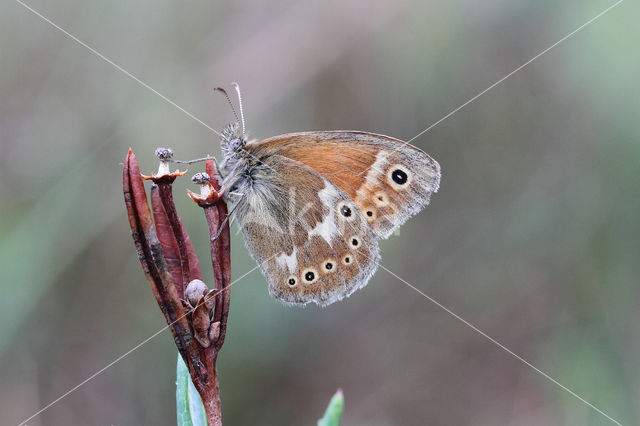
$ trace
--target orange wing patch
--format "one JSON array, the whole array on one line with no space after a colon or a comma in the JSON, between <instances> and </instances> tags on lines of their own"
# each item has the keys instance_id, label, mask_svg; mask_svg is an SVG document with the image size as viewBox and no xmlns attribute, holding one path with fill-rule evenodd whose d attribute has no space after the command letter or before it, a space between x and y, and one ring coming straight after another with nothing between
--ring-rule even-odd
<instances>
[{"instance_id":1,"label":"orange wing patch","mask_svg":"<svg viewBox=\"0 0 640 426\"><path fill-rule=\"evenodd\" d=\"M390 137L363 132L332 131L287 134L247 145L248 150L258 156L280 155L300 162L313 169L342 189L354 200L362 214L378 236L386 238L398 227L428 204L432 193L438 190L440 178L440 167L437 162L421 150L402 141Z\"/></svg>"}]
</instances>

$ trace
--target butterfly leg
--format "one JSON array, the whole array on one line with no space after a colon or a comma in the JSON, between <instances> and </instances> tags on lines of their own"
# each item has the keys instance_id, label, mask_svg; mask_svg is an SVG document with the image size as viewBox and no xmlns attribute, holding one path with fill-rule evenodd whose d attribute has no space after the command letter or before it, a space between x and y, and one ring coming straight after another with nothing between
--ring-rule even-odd
<instances>
[{"instance_id":1,"label":"butterfly leg","mask_svg":"<svg viewBox=\"0 0 640 426\"><path fill-rule=\"evenodd\" d=\"M217 161L215 157L209 156L207 157L199 158L191 160L178 160L172 159L171 162L181 164L185 164L189 165L195 163L202 162L206 161L210 159L214 162L215 168L215 169L219 175L223 178L225 177L221 174L221 170Z\"/></svg>"},{"instance_id":2,"label":"butterfly leg","mask_svg":"<svg viewBox=\"0 0 640 426\"><path fill-rule=\"evenodd\" d=\"M224 179L224 177L221 171L221 169L215 157L212 156L211 158L213 162L215 167L214 168L215 172L219 175L221 179Z\"/></svg>"},{"instance_id":3,"label":"butterfly leg","mask_svg":"<svg viewBox=\"0 0 640 426\"><path fill-rule=\"evenodd\" d=\"M211 158L214 162L215 164L216 160L212 157L202 157L204 158L199 158L191 160L178 160L172 159L171 162L181 164L187 164L187 165L195 163L202 162L206 161ZM217 162L216 165L217 167Z\"/></svg>"},{"instance_id":4,"label":"butterfly leg","mask_svg":"<svg viewBox=\"0 0 640 426\"><path fill-rule=\"evenodd\" d=\"M236 202L236 203L229 213L227 215L221 224L217 233L211 241L216 241L219 237L227 224L231 216L239 205L239 202ZM245 195L243 194L236 194L243 197ZM221 194L225 191L222 187ZM230 222L229 227L231 224Z\"/></svg>"}]
</instances>

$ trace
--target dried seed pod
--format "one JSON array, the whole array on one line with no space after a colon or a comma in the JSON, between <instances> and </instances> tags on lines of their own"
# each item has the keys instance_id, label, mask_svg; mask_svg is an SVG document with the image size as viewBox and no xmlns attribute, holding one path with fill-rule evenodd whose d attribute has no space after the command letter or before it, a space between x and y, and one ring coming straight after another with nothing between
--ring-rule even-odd
<instances>
[{"instance_id":1,"label":"dried seed pod","mask_svg":"<svg viewBox=\"0 0 640 426\"><path fill-rule=\"evenodd\" d=\"M173 152L168 149L158 149L157 154L161 164L157 175L147 176L141 174L135 156L130 148L123 169L123 191L132 234L139 258L180 353L188 367L193 382L201 397L210 425L221 425L221 413L218 380L215 361L224 341L229 307L229 291L224 291L230 284L229 236L226 203L220 198L224 192L212 160L207 160L206 169L210 181L204 190L205 198L188 192L203 209L209 227L212 265L214 271L215 289L210 291L203 282L199 265L185 229L176 210L172 193L172 181L187 173L176 171L171 173L169 168ZM149 208L142 179L152 180L155 185L152 189L153 218ZM191 282L189 292L185 294L186 289ZM202 184L207 179L202 175Z\"/></svg>"},{"instance_id":2,"label":"dried seed pod","mask_svg":"<svg viewBox=\"0 0 640 426\"><path fill-rule=\"evenodd\" d=\"M196 307L192 315L192 325L195 337L202 347L206 348L210 346L211 342L209 338L210 318L210 312L202 296L197 302Z\"/></svg>"},{"instance_id":3,"label":"dried seed pod","mask_svg":"<svg viewBox=\"0 0 640 426\"><path fill-rule=\"evenodd\" d=\"M205 283L201 280L197 279L193 279L187 286L185 292L185 296L186 300L190 303L192 307L197 307L200 300L209 290Z\"/></svg>"},{"instance_id":4,"label":"dried seed pod","mask_svg":"<svg viewBox=\"0 0 640 426\"><path fill-rule=\"evenodd\" d=\"M211 323L208 336L210 341L215 343L218 339L220 336L220 323L221 322L218 321Z\"/></svg>"},{"instance_id":5,"label":"dried seed pod","mask_svg":"<svg viewBox=\"0 0 640 426\"><path fill-rule=\"evenodd\" d=\"M214 312L215 306L215 300L218 293L220 293L213 289L209 291L205 297L205 303L209 309L210 312Z\"/></svg>"}]
</instances>

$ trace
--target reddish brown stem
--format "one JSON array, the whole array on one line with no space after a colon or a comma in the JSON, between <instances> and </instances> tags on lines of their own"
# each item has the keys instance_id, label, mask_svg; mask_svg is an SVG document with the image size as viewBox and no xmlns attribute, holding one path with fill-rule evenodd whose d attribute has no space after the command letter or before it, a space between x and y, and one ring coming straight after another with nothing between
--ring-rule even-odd
<instances>
[{"instance_id":1,"label":"reddish brown stem","mask_svg":"<svg viewBox=\"0 0 640 426\"><path fill-rule=\"evenodd\" d=\"M216 305L216 314L215 321L220 321L220 330L219 335L214 344L219 349L224 342L226 334L228 316L230 301L230 283L231 277L230 254L230 245L229 222L226 221L228 214L228 209L226 203L222 202L218 202L213 205L204 208L209 226L211 252L213 269L216 277L216 290L218 293L218 297ZM220 191L222 188L213 162L210 158L206 163L206 172L210 176L212 185L216 191ZM208 214L208 211L215 209L215 214ZM220 234L219 231L221 226L225 226Z\"/></svg>"},{"instance_id":2,"label":"reddish brown stem","mask_svg":"<svg viewBox=\"0 0 640 426\"><path fill-rule=\"evenodd\" d=\"M218 231L219 221L219 211L217 206L209 206L204 208L205 217L207 221L210 237L210 247L215 284L216 300L216 305L213 321L220 321L222 312L223 292L223 279L221 266L217 260L218 246L214 240L212 240Z\"/></svg>"},{"instance_id":3,"label":"reddish brown stem","mask_svg":"<svg viewBox=\"0 0 640 426\"><path fill-rule=\"evenodd\" d=\"M213 366L213 370L212 379L210 385L210 393L211 397L205 402L203 399L203 402L209 426L222 426L221 405L219 389L217 378L217 370L215 366L216 360L214 355L213 359L209 360L209 364Z\"/></svg>"}]
</instances>

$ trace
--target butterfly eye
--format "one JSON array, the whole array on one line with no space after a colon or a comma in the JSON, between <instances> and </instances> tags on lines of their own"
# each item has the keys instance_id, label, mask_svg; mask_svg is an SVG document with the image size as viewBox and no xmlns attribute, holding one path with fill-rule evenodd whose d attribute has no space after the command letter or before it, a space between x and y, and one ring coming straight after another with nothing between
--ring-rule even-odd
<instances>
[{"instance_id":1,"label":"butterfly eye","mask_svg":"<svg viewBox=\"0 0 640 426\"><path fill-rule=\"evenodd\" d=\"M311 268L307 268L309 269L304 270L302 274L303 279L305 283L309 284L313 284L317 281L318 277L317 271Z\"/></svg>"},{"instance_id":2,"label":"butterfly eye","mask_svg":"<svg viewBox=\"0 0 640 426\"><path fill-rule=\"evenodd\" d=\"M297 282L298 282L296 277L292 276L290 276L287 280L287 284L292 287L296 286Z\"/></svg>"},{"instance_id":3,"label":"butterfly eye","mask_svg":"<svg viewBox=\"0 0 640 426\"><path fill-rule=\"evenodd\" d=\"M326 260L323 264L324 271L326 272L330 272L334 270L335 270L335 262L332 260Z\"/></svg>"},{"instance_id":4,"label":"butterfly eye","mask_svg":"<svg viewBox=\"0 0 640 426\"><path fill-rule=\"evenodd\" d=\"M353 260L350 254L346 254L342 259L342 263L345 265L348 265L352 263Z\"/></svg>"},{"instance_id":5,"label":"butterfly eye","mask_svg":"<svg viewBox=\"0 0 640 426\"><path fill-rule=\"evenodd\" d=\"M408 184L410 180L410 174L408 170L404 167L398 164L396 164L390 168L387 175L387 179L394 189L404 189Z\"/></svg>"},{"instance_id":6,"label":"butterfly eye","mask_svg":"<svg viewBox=\"0 0 640 426\"><path fill-rule=\"evenodd\" d=\"M246 145L246 141L242 138L234 138L230 141L230 145L233 151L238 151L242 149Z\"/></svg>"},{"instance_id":7,"label":"butterfly eye","mask_svg":"<svg viewBox=\"0 0 640 426\"><path fill-rule=\"evenodd\" d=\"M350 245L353 247L358 247L360 245L360 241L358 237L356 236L352 236L350 240Z\"/></svg>"}]
</instances>

